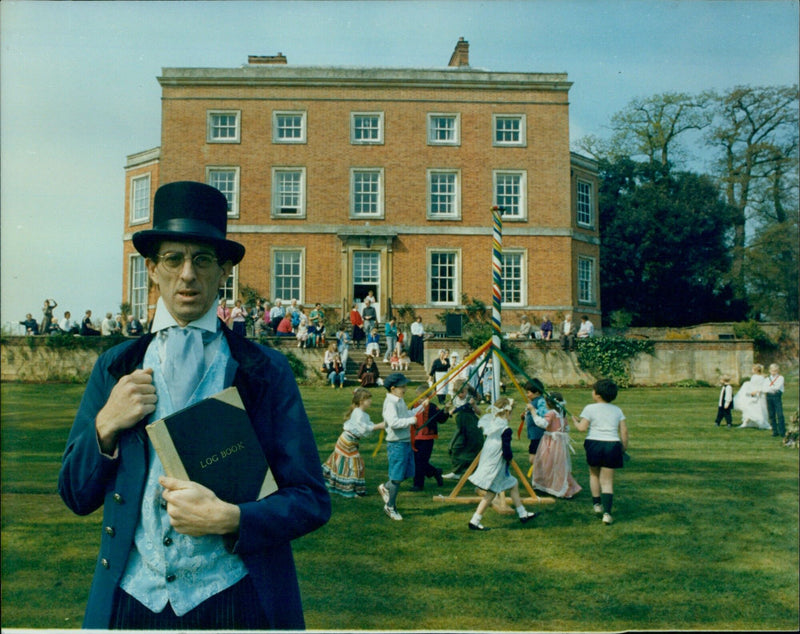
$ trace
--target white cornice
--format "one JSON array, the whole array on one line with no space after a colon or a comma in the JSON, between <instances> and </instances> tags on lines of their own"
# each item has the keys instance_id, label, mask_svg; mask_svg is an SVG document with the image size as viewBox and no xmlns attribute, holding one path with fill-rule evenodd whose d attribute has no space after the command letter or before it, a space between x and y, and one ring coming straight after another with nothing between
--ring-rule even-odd
<instances>
[{"instance_id":1,"label":"white cornice","mask_svg":"<svg viewBox=\"0 0 800 634\"><path fill-rule=\"evenodd\" d=\"M567 92L573 83L567 80L567 73L524 73L494 72L471 69L434 70L410 69L316 67L270 66L248 66L240 68L163 68L158 80L162 87L209 86L267 86L381 88L408 87L438 89L474 89Z\"/></svg>"},{"instance_id":2,"label":"white cornice","mask_svg":"<svg viewBox=\"0 0 800 634\"><path fill-rule=\"evenodd\" d=\"M318 234L341 235L349 237L395 237L401 235L441 235L470 237L471 236L490 236L494 233L492 227L464 227L450 226L446 227L426 226L373 225L369 226L322 224L283 225L279 224L253 225L229 224L227 229L228 235L241 234L320 235ZM584 243L599 245L600 241L596 233L589 233L568 228L530 227L514 227L506 223L503 227L503 237L537 237L541 236L554 237L566 237ZM123 240L130 240L132 233L126 233Z\"/></svg>"}]
</instances>

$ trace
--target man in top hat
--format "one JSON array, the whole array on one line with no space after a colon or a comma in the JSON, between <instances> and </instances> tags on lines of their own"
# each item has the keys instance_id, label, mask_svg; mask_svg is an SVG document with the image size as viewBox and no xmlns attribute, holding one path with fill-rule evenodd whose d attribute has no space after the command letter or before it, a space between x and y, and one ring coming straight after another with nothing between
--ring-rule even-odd
<instances>
[{"instance_id":1,"label":"man in top hat","mask_svg":"<svg viewBox=\"0 0 800 634\"><path fill-rule=\"evenodd\" d=\"M102 629L297 629L305 627L290 541L318 528L330 518L330 505L312 432L290 367L283 356L231 332L215 317L218 290L244 255L244 246L226 238L227 206L224 194L202 183L178 182L164 185L155 193L153 228L133 234L133 245L146 259L148 274L160 293L150 333L110 349L96 363L70 433L59 477L59 492L70 509L83 516L103 507L101 543L83 626ZM145 433L144 426L233 385L238 389L280 490L262 500L236 505L220 500L212 491L196 483L165 477L163 468Z\"/></svg>"}]
</instances>

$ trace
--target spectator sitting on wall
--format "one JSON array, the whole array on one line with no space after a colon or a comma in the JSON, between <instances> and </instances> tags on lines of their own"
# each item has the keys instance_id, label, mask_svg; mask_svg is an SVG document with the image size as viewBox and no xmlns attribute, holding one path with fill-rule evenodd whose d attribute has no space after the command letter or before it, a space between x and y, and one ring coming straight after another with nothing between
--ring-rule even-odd
<instances>
[{"instance_id":1,"label":"spectator sitting on wall","mask_svg":"<svg viewBox=\"0 0 800 634\"><path fill-rule=\"evenodd\" d=\"M61 331L66 334L79 334L80 329L78 325L75 321L71 319L71 315L70 311L65 311L64 317L59 324Z\"/></svg>"},{"instance_id":2,"label":"spectator sitting on wall","mask_svg":"<svg viewBox=\"0 0 800 634\"><path fill-rule=\"evenodd\" d=\"M523 315L520 320L520 326L518 332L513 332L509 334L509 338L516 339L529 339L531 335L532 325L529 321L527 317Z\"/></svg>"},{"instance_id":3,"label":"spectator sitting on wall","mask_svg":"<svg viewBox=\"0 0 800 634\"><path fill-rule=\"evenodd\" d=\"M87 310L81 324L80 334L83 336L98 336L102 333L93 327L92 316L92 310Z\"/></svg>"},{"instance_id":4,"label":"spectator sitting on wall","mask_svg":"<svg viewBox=\"0 0 800 634\"><path fill-rule=\"evenodd\" d=\"M32 314L28 313L26 316L25 320L18 322L25 327L25 335L39 335L39 326L37 321L33 319Z\"/></svg>"},{"instance_id":5,"label":"spectator sitting on wall","mask_svg":"<svg viewBox=\"0 0 800 634\"><path fill-rule=\"evenodd\" d=\"M109 336L113 334L117 334L119 332L117 322L113 317L111 312L106 313L106 318L102 321L101 326L101 334L104 336Z\"/></svg>"},{"instance_id":6,"label":"spectator sitting on wall","mask_svg":"<svg viewBox=\"0 0 800 634\"><path fill-rule=\"evenodd\" d=\"M127 331L127 336L137 337L142 335L144 330L143 326L140 320L131 314L128 318Z\"/></svg>"},{"instance_id":7,"label":"spectator sitting on wall","mask_svg":"<svg viewBox=\"0 0 800 634\"><path fill-rule=\"evenodd\" d=\"M581 324L577 333L577 338L590 338L594 336L594 327L592 323L587 315L583 315L581 318Z\"/></svg>"},{"instance_id":8,"label":"spectator sitting on wall","mask_svg":"<svg viewBox=\"0 0 800 634\"><path fill-rule=\"evenodd\" d=\"M541 338L545 340L551 340L553 332L553 325L548 316L544 316L544 320L543 321L540 329L541 333Z\"/></svg>"}]
</instances>

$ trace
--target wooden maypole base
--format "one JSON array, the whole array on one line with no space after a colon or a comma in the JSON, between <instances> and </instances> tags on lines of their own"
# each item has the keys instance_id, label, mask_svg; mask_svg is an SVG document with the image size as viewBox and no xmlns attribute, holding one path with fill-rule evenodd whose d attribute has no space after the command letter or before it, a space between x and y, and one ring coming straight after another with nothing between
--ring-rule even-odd
<instances>
[{"instance_id":1,"label":"wooden maypole base","mask_svg":"<svg viewBox=\"0 0 800 634\"><path fill-rule=\"evenodd\" d=\"M469 477L477 467L480 456L480 452L465 472L453 490L448 496L438 495L433 496L433 501L478 504L484 496L465 496L461 497L458 495L467 482ZM519 477L530 497L521 498L524 504L551 504L555 503L555 498L541 498L536 495L530 483L513 458L510 463ZM493 501L492 506L497 512L506 514L515 512L510 507L513 501L502 492Z\"/></svg>"}]
</instances>

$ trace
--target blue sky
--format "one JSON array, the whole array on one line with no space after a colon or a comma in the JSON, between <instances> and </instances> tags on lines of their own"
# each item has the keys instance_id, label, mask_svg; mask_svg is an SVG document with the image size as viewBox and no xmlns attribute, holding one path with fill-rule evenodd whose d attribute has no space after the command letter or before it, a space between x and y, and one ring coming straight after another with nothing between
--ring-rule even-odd
<instances>
[{"instance_id":1,"label":"blue sky","mask_svg":"<svg viewBox=\"0 0 800 634\"><path fill-rule=\"evenodd\" d=\"M379 2L184 1L180 2L42 2L2 0L0 10L0 320L4 324L20 320L29 311L39 320L44 298L55 298L59 317L65 309L80 317L88 307L97 315L119 310L121 289L125 156L160 145L160 88L156 79L163 67L236 67L246 63L248 55L286 54L289 64L432 68L445 67L459 37L469 40L471 66L495 71L567 72L570 80L570 126L573 139L589 133L603 136L610 117L632 99L669 91L725 90L736 85L795 84L798 80L800 5L796 0L575 0Z\"/></svg>"}]
</instances>

